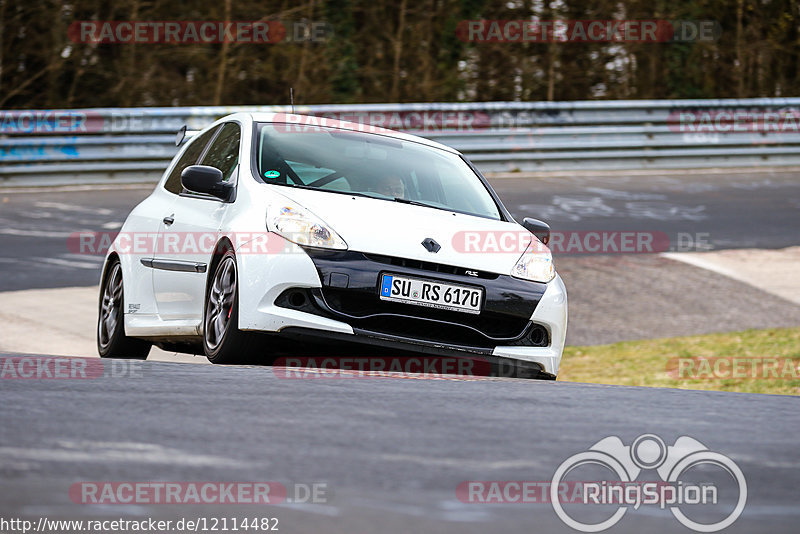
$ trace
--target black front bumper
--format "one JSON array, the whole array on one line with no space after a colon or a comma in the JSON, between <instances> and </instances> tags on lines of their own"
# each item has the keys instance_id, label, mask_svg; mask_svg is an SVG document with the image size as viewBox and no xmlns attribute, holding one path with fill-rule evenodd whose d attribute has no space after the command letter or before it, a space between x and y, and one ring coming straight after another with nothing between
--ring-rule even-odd
<instances>
[{"instance_id":1,"label":"black front bumper","mask_svg":"<svg viewBox=\"0 0 800 534\"><path fill-rule=\"evenodd\" d=\"M278 297L276 305L327 317L349 324L358 337L367 337L386 345L413 345L422 352L464 351L486 355L500 345L547 346L551 343L549 333L544 326L531 323L530 319L546 288L545 284L516 279L510 276L472 270L478 276L468 276L464 268L387 256L382 256L351 251L332 251L307 248L307 252L318 270L322 288L309 290L289 289ZM408 276L483 288L484 294L483 308L478 315L385 301L379 298L380 277L385 273Z\"/></svg>"}]
</instances>

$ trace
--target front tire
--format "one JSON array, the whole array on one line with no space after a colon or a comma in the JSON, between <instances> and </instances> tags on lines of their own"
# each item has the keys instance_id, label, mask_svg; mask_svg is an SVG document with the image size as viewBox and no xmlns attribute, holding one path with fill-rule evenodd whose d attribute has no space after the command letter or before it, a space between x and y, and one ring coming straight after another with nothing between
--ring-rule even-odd
<instances>
[{"instance_id":1,"label":"front tire","mask_svg":"<svg viewBox=\"0 0 800 534\"><path fill-rule=\"evenodd\" d=\"M255 339L253 334L239 330L238 325L239 308L238 275L235 254L231 251L227 251L216 265L208 288L204 313L203 345L205 354L210 362L216 364L241 364L250 363Z\"/></svg>"},{"instance_id":2,"label":"front tire","mask_svg":"<svg viewBox=\"0 0 800 534\"><path fill-rule=\"evenodd\" d=\"M100 293L97 332L97 344L98 352L101 358L117 358L146 360L151 348L151 343L138 339L126 336L124 330L124 292L121 265L119 259L114 259L109 266L108 273L104 278Z\"/></svg>"}]
</instances>

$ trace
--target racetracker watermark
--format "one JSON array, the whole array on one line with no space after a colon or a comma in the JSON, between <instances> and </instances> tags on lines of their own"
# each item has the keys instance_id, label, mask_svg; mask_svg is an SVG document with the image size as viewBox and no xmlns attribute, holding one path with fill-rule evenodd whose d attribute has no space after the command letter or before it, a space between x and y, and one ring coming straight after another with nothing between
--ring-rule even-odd
<instances>
[{"instance_id":1,"label":"racetracker watermark","mask_svg":"<svg viewBox=\"0 0 800 534\"><path fill-rule=\"evenodd\" d=\"M800 133L800 109L794 108L775 110L712 109L700 110L682 110L672 111L667 118L668 125L671 131L683 133L783 133L796 134Z\"/></svg>"},{"instance_id":2,"label":"racetracker watermark","mask_svg":"<svg viewBox=\"0 0 800 534\"><path fill-rule=\"evenodd\" d=\"M212 254L217 248L221 235L215 232L97 232L85 231L72 233L67 239L67 248L71 253L84 255L103 256L114 246L115 252L125 255L174 255ZM253 232L236 232L225 235L234 246L238 254L277 254L295 251L292 243L276 234L262 230ZM301 243L300 236L296 239Z\"/></svg>"},{"instance_id":3,"label":"racetracker watermark","mask_svg":"<svg viewBox=\"0 0 800 534\"><path fill-rule=\"evenodd\" d=\"M745 357L686 357L684 358L671 358L667 363L666 368L668 376L678 379L688 379L723 380L727 379L790 380L800 380L800 361L789 358L775 358L763 357L759 358Z\"/></svg>"},{"instance_id":4,"label":"racetracker watermark","mask_svg":"<svg viewBox=\"0 0 800 534\"><path fill-rule=\"evenodd\" d=\"M304 20L287 22L262 20L251 21L128 21L75 21L68 27L68 36L73 42L99 44L154 44L158 43L175 44L203 44L220 43L257 44L272 44L284 42L326 42L333 37L333 27L328 22Z\"/></svg>"},{"instance_id":5,"label":"racetracker watermark","mask_svg":"<svg viewBox=\"0 0 800 534\"><path fill-rule=\"evenodd\" d=\"M149 43L192 44L229 42L266 44L281 42L286 36L286 28L281 22L273 21L75 21L68 27L68 35L71 40L78 43L111 44Z\"/></svg>"},{"instance_id":6,"label":"racetracker watermark","mask_svg":"<svg viewBox=\"0 0 800 534\"><path fill-rule=\"evenodd\" d=\"M488 113L474 110L454 111L439 111L422 110L418 111L407 111L327 112L316 115L297 115L285 113L277 113L273 120L273 128L279 133L326 133L328 128L341 128L345 122L358 125L357 131L369 133L386 133L390 130L421 132L466 131L485 130L491 126L491 118Z\"/></svg>"},{"instance_id":7,"label":"racetracker watermark","mask_svg":"<svg viewBox=\"0 0 800 534\"><path fill-rule=\"evenodd\" d=\"M652 231L580 231L552 232L546 246L540 242L532 239L529 231L478 231L465 230L455 233L451 242L453 248L458 252L470 254L525 253L531 244L533 252L574 253L594 253L599 254L622 253L656 253L670 250L671 241L667 233Z\"/></svg>"},{"instance_id":8,"label":"racetracker watermark","mask_svg":"<svg viewBox=\"0 0 800 534\"><path fill-rule=\"evenodd\" d=\"M537 240L533 240L530 232L525 230L501 231L463 230L455 233L449 243L456 252L467 254L496 254L534 252L551 252L557 254L620 254L657 253L669 251L681 251L706 250L713 248L709 242L709 233L679 233L673 238L663 232L651 231L580 231L552 232L546 246ZM222 235L215 232L131 232L83 231L73 233L67 238L66 247L70 253L94 256L105 256L112 247L118 254L147 256L162 255L210 255L218 248ZM259 230L252 232L236 232L224 234L233 245L238 254L276 254L299 253L303 250L294 243L307 243L306 234L298 234L287 239L274 233Z\"/></svg>"},{"instance_id":9,"label":"racetracker watermark","mask_svg":"<svg viewBox=\"0 0 800 534\"><path fill-rule=\"evenodd\" d=\"M147 112L131 110L110 110L103 112L87 110L38 110L36 111L8 111L0 112L0 134L94 133L108 133L177 130L184 125L184 118L152 115ZM62 149L63 154L73 156L77 154L79 148L75 145L65 145ZM14 155L14 150L11 146L6 154ZM42 145L42 150L46 149L48 145Z\"/></svg>"},{"instance_id":10,"label":"racetracker watermark","mask_svg":"<svg viewBox=\"0 0 800 534\"><path fill-rule=\"evenodd\" d=\"M40 356L12 356L0 358L0 379L87 379L110 378L140 378L144 376L143 367L143 362L134 360L108 360L97 358L62 357Z\"/></svg>"},{"instance_id":11,"label":"racetracker watermark","mask_svg":"<svg viewBox=\"0 0 800 534\"><path fill-rule=\"evenodd\" d=\"M260 516L256 517L218 516L198 517L163 520L150 517L139 517L132 519L117 518L113 519L55 519L41 516L36 520L0 517L0 532L7 533L21 532L23 534L30 532L46 533L85 532L99 533L104 532L147 532L151 533L170 532L230 532L258 532L279 531L279 519L275 517Z\"/></svg>"},{"instance_id":12,"label":"racetracker watermark","mask_svg":"<svg viewBox=\"0 0 800 534\"><path fill-rule=\"evenodd\" d=\"M463 20L456 26L456 34L459 39L466 42L515 43L527 42L537 43L597 43L620 42L653 43L707 41L716 41L721 34L721 26L716 21L710 20L697 21L693 20L670 21L666 20Z\"/></svg>"},{"instance_id":13,"label":"racetracker watermark","mask_svg":"<svg viewBox=\"0 0 800 534\"><path fill-rule=\"evenodd\" d=\"M557 495L558 503L586 504L590 503L599 504L658 504L662 509L671 504L697 500L712 501L717 489L712 485L703 486L703 495L693 495L694 489L684 488L682 483L674 485L661 481L635 481L631 482L611 481L577 481L561 482L555 492L551 492L551 481L500 480L500 481L464 481L457 486L456 495L461 502L472 504L550 504L553 494Z\"/></svg>"},{"instance_id":14,"label":"racetracker watermark","mask_svg":"<svg viewBox=\"0 0 800 534\"><path fill-rule=\"evenodd\" d=\"M571 456L556 469L550 484L550 502L559 518L570 527L581 532L600 532L617 524L629 509L637 510L643 505L659 504L661 508L667 508L682 525L699 532L716 532L729 526L738 519L744 508L747 497L747 484L741 469L728 457L710 450L700 442L688 436L679 437L673 446L666 446L661 438L653 434L642 434L627 447L618 436L603 438L585 451ZM559 489L570 474L587 468L598 470L606 477L611 473L612 480L598 479L582 483L582 506L567 507L559 498ZM693 470L697 470L711 468L727 477L725 485L680 480ZM608 518L600 521L577 518L585 505L615 505L616 509ZM721 519L712 523L695 521L690 513L699 505L720 513ZM643 471L655 470L664 485L653 482L631 485ZM735 495L731 503L723 503L721 498Z\"/></svg>"},{"instance_id":15,"label":"racetracker watermark","mask_svg":"<svg viewBox=\"0 0 800 534\"><path fill-rule=\"evenodd\" d=\"M276 377L284 379L339 379L397 377L402 376L413 378L440 378L448 376L471 377L506 376L516 376L517 369L515 364L491 363L487 360L479 357L411 356L362 356L330 356L326 357L282 357L275 361L272 368Z\"/></svg>"},{"instance_id":16,"label":"racetracker watermark","mask_svg":"<svg viewBox=\"0 0 800 534\"><path fill-rule=\"evenodd\" d=\"M69 489L69 497L75 504L109 504L113 505L172 504L278 504L286 503L299 504L320 504L328 502L330 495L328 484L324 482L285 484L273 481L256 482L250 481L178 481L148 482L136 481L86 481L72 484Z\"/></svg>"}]
</instances>

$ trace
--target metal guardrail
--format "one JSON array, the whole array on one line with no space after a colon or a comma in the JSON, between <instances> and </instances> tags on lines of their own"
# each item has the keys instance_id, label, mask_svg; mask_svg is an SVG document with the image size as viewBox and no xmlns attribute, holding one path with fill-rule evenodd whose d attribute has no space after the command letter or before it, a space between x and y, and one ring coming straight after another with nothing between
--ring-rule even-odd
<instances>
[{"instance_id":1,"label":"metal guardrail","mask_svg":"<svg viewBox=\"0 0 800 534\"><path fill-rule=\"evenodd\" d=\"M433 139L462 151L484 172L690 168L800 165L800 98L732 100L603 101L329 105L298 106L295 112L391 127ZM115 181L156 181L178 149L174 145L175 132L185 124L191 129L199 129L228 113L268 111L289 113L289 106L247 106L239 107L117 108L66 110L0 111L0 184L89 183Z\"/></svg>"}]
</instances>

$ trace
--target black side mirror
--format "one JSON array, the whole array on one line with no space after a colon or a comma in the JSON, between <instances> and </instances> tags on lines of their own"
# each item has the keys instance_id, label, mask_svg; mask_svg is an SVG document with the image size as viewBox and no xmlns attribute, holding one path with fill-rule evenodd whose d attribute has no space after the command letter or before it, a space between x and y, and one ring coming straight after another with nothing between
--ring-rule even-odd
<instances>
[{"instance_id":1,"label":"black side mirror","mask_svg":"<svg viewBox=\"0 0 800 534\"><path fill-rule=\"evenodd\" d=\"M548 224L540 220L532 218L523 218L522 226L532 233L545 245L549 244L551 230Z\"/></svg>"},{"instance_id":2,"label":"black side mirror","mask_svg":"<svg viewBox=\"0 0 800 534\"><path fill-rule=\"evenodd\" d=\"M234 190L233 184L223 181L223 176L222 171L214 167L202 165L193 165L185 168L181 174L181 184L187 190L192 192L210 195L225 201L229 201Z\"/></svg>"}]
</instances>

